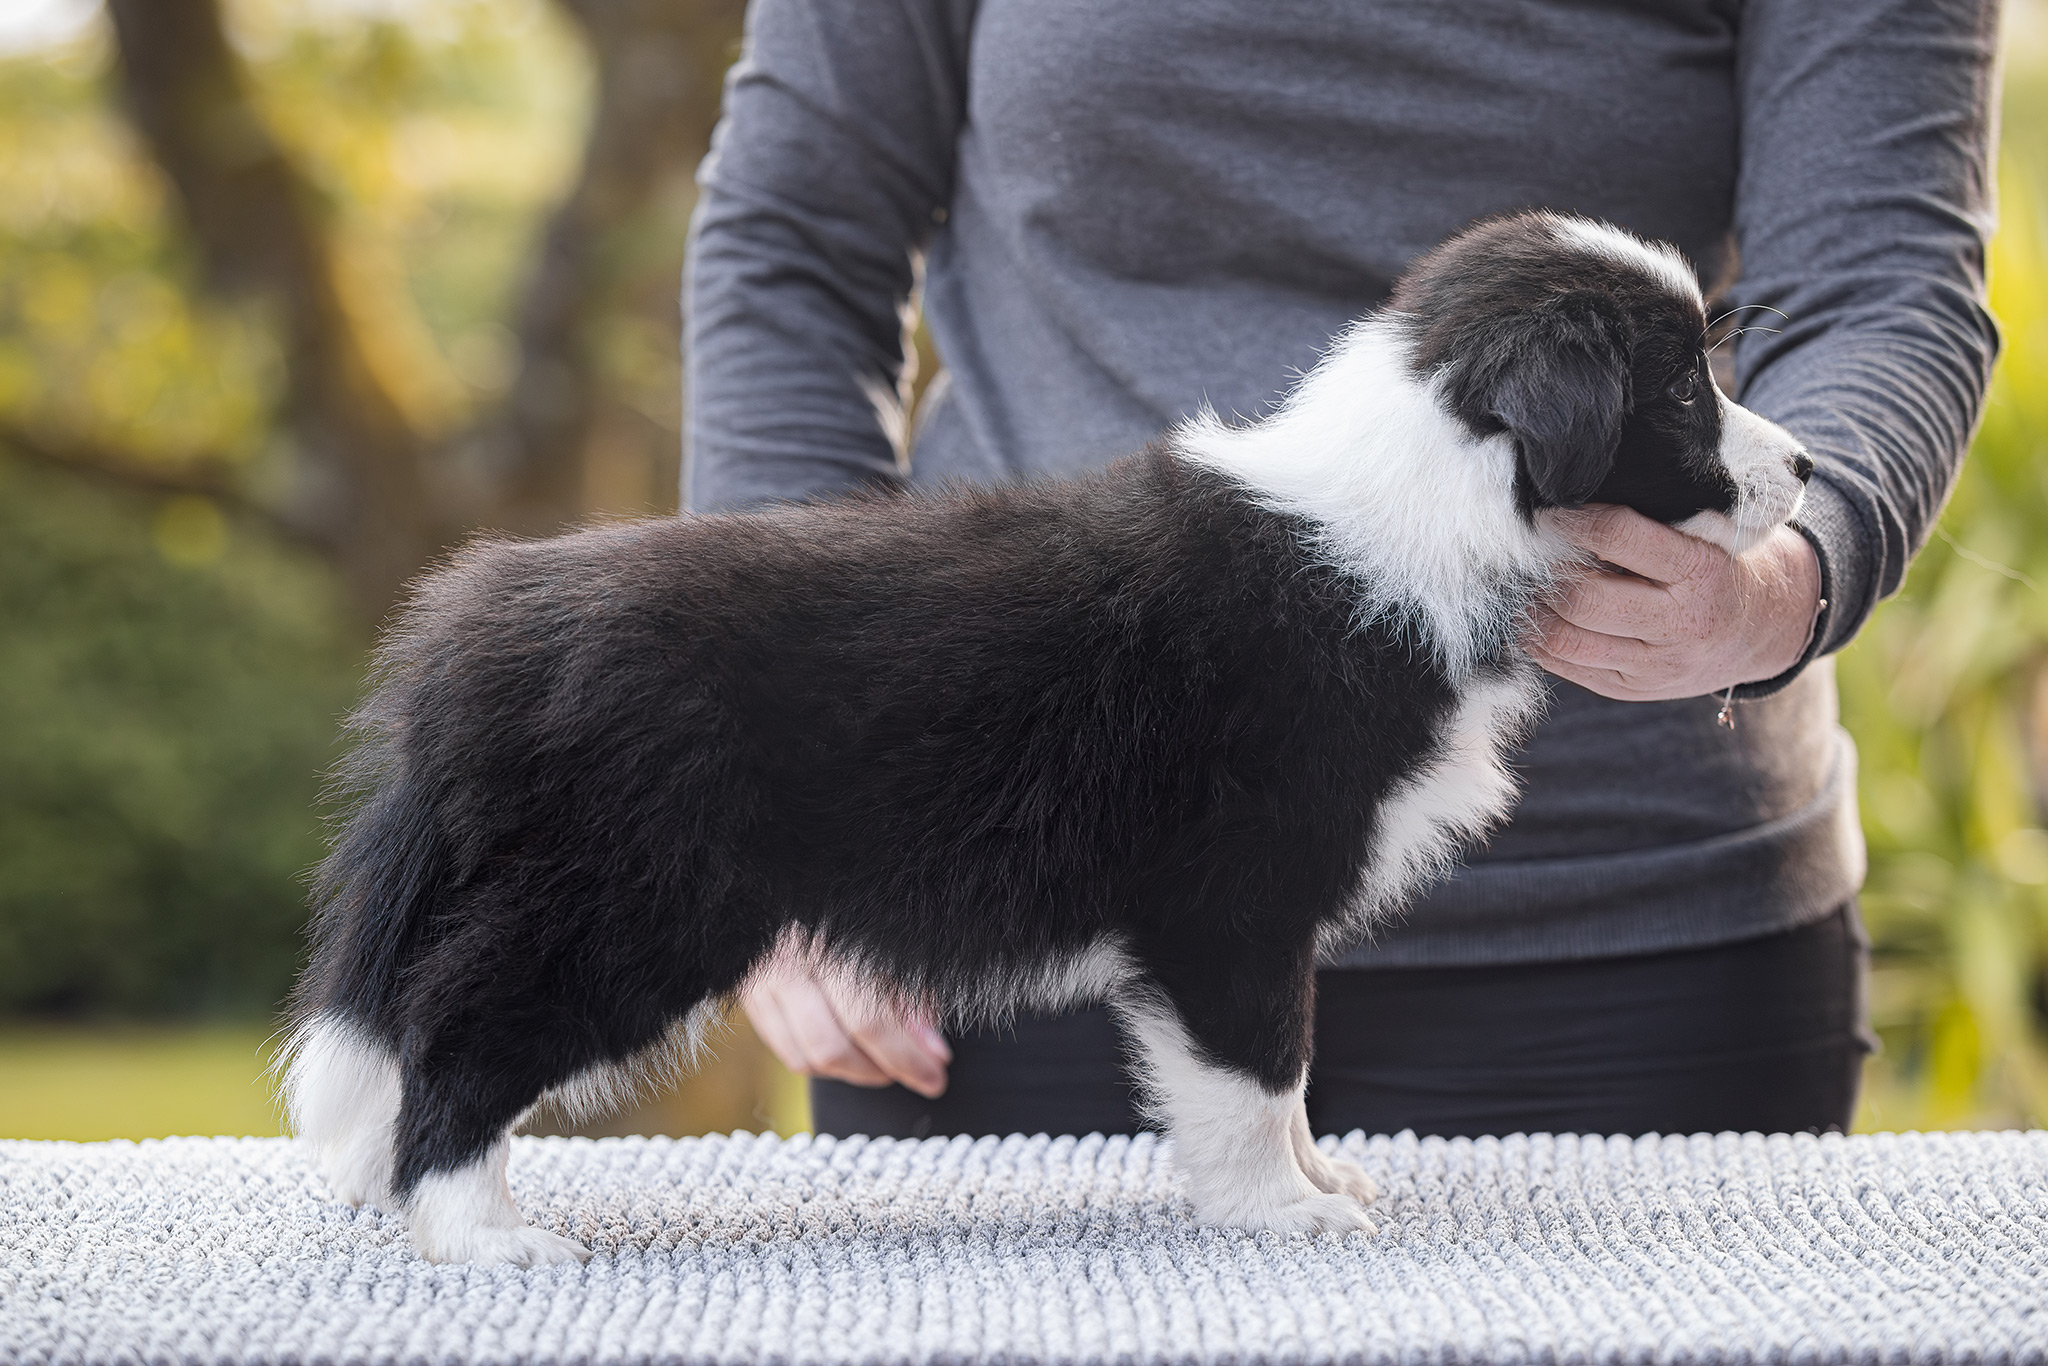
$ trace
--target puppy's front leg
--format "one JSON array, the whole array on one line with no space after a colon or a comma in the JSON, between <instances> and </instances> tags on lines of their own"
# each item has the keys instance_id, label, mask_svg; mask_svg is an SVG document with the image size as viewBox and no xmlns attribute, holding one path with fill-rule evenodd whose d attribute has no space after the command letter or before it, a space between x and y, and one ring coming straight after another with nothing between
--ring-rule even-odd
<instances>
[{"instance_id":1,"label":"puppy's front leg","mask_svg":"<svg viewBox=\"0 0 2048 1366\"><path fill-rule=\"evenodd\" d=\"M1202 1223L1252 1229L1319 1232L1372 1231L1374 1226L1359 1202L1371 1194L1371 1183L1313 1150L1303 1107L1307 1054L1305 1017L1295 1029L1287 1022L1237 1020L1218 1001L1247 998L1242 982L1210 984L1222 989L1197 1010L1185 1003L1191 983L1170 985L1147 981L1114 1005L1139 1054L1150 1109L1173 1137L1175 1162L1197 1217ZM1308 984L1301 983L1302 1001L1258 1001L1292 1017L1306 1002ZM1304 1169L1304 1140L1317 1177Z\"/></svg>"},{"instance_id":2,"label":"puppy's front leg","mask_svg":"<svg viewBox=\"0 0 2048 1366\"><path fill-rule=\"evenodd\" d=\"M1296 1108L1291 1128L1291 1140L1296 1159L1311 1182L1325 1192L1348 1196L1360 1202L1369 1204L1378 1198L1378 1189L1361 1167L1347 1159L1324 1154L1317 1146L1306 1113L1305 1103Z\"/></svg>"}]
</instances>

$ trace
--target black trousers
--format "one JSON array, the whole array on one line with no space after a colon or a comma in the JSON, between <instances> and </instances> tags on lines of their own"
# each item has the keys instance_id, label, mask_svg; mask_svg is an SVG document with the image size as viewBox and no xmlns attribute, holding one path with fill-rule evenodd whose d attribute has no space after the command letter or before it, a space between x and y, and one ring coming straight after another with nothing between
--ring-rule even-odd
<instances>
[{"instance_id":1,"label":"black trousers","mask_svg":"<svg viewBox=\"0 0 2048 1366\"><path fill-rule=\"evenodd\" d=\"M1525 1132L1642 1133L1844 1131L1852 1121L1863 1059L1874 1047L1865 1019L1866 943L1853 903L1807 927L1735 943L1634 957L1471 968L1331 969L1318 973L1315 1052L1306 1103L1314 1131L1469 1136ZM952 1039L955 1056L948 1092L931 1101L898 1086L867 1088L816 1079L810 1086L817 1132L909 1137L1022 1133L1132 1133L1143 1127L1116 1028L1105 1009L1052 1017L1026 1017L1011 1028Z\"/></svg>"}]
</instances>

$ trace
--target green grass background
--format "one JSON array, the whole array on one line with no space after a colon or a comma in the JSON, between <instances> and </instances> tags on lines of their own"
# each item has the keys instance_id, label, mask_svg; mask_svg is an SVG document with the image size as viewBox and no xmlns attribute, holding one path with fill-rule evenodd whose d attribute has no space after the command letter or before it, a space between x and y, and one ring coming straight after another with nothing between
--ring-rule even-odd
<instances>
[{"instance_id":1,"label":"green grass background","mask_svg":"<svg viewBox=\"0 0 2048 1366\"><path fill-rule=\"evenodd\" d=\"M21 1027L0 1031L0 1137L83 1141L180 1135L274 1135L283 1131L266 1072L273 1054L268 1030L239 1025L158 1028L134 1027Z\"/></svg>"}]
</instances>

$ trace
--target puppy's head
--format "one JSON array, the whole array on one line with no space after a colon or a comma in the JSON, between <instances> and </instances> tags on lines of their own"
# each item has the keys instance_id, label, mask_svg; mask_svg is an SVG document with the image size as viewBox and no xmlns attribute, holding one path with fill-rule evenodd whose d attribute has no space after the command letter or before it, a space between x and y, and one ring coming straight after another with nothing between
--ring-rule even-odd
<instances>
[{"instance_id":1,"label":"puppy's head","mask_svg":"<svg viewBox=\"0 0 2048 1366\"><path fill-rule=\"evenodd\" d=\"M1707 363L1705 305L1693 273L1676 251L1593 220L1530 212L1483 222L1420 258L1397 284L1390 306L1410 327L1410 362L1418 376L1434 380L1454 414L1477 435L1509 434L1516 450L1516 492L1523 512L1595 502L1622 504L1739 553L1796 514L1812 464L1802 446L1786 431L1724 397Z\"/></svg>"}]
</instances>

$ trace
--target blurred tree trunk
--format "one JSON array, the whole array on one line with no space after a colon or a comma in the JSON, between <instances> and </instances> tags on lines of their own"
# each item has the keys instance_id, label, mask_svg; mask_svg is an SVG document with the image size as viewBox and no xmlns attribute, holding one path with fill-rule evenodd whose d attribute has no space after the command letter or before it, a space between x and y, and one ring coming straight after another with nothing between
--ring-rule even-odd
<instances>
[{"instance_id":1,"label":"blurred tree trunk","mask_svg":"<svg viewBox=\"0 0 2048 1366\"><path fill-rule=\"evenodd\" d=\"M260 294L277 306L288 381L281 418L304 463L303 494L285 514L336 561L356 601L367 611L381 611L411 572L451 536L455 526L430 497L424 466L426 447L400 400L375 329L351 309L340 261L317 195L264 126L224 30L216 0L108 0L119 46L123 89L130 114L157 162L177 190L210 285L225 292Z\"/></svg>"},{"instance_id":2,"label":"blurred tree trunk","mask_svg":"<svg viewBox=\"0 0 2048 1366\"><path fill-rule=\"evenodd\" d=\"M299 462L295 491L274 514L334 560L365 617L380 618L409 577L467 529L486 524L525 533L547 533L582 515L583 463L608 394L599 347L600 322L622 304L630 270L628 236L657 194L701 160L718 110L721 74L738 35L744 0L557 0L590 44L599 94L579 178L551 218L516 312L521 364L507 399L466 432L436 436L408 406L401 347L382 308L359 296L320 193L267 128L215 0L110 0L125 107L179 198L210 289L265 298L277 309L287 375L281 422ZM678 241L659 256L673 282L682 249ZM455 451L471 452L465 477L456 477Z\"/></svg>"},{"instance_id":3,"label":"blurred tree trunk","mask_svg":"<svg viewBox=\"0 0 2048 1366\"><path fill-rule=\"evenodd\" d=\"M723 73L739 30L745 0L557 0L584 32L599 74L597 103L578 182L552 218L518 311L520 366L510 400L493 425L492 464L498 499L494 523L522 533L554 530L580 495L582 471L571 453L585 450L604 398L596 348L599 322L622 303L631 229L670 177L688 173L703 156L719 110Z\"/></svg>"}]
</instances>

